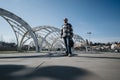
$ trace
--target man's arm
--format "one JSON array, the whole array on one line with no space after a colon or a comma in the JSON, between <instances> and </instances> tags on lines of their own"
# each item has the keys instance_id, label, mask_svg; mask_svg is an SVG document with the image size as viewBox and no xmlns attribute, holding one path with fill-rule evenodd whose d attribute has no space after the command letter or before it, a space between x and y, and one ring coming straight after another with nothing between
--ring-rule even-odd
<instances>
[{"instance_id":1,"label":"man's arm","mask_svg":"<svg viewBox=\"0 0 120 80\"><path fill-rule=\"evenodd\" d=\"M69 24L70 26L70 36L73 37L73 29L71 24Z\"/></svg>"},{"instance_id":2,"label":"man's arm","mask_svg":"<svg viewBox=\"0 0 120 80\"><path fill-rule=\"evenodd\" d=\"M62 27L60 34L61 34L61 39L63 34L63 29Z\"/></svg>"}]
</instances>

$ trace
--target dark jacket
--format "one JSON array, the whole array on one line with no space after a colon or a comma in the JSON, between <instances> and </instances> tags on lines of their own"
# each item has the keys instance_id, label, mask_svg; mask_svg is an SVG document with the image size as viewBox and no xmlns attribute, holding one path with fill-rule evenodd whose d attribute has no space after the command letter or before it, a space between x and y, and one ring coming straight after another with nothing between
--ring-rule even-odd
<instances>
[{"instance_id":1,"label":"dark jacket","mask_svg":"<svg viewBox=\"0 0 120 80\"><path fill-rule=\"evenodd\" d=\"M73 37L73 32L72 25L70 23L66 23L62 26L61 33L61 37L67 37L68 36Z\"/></svg>"}]
</instances>

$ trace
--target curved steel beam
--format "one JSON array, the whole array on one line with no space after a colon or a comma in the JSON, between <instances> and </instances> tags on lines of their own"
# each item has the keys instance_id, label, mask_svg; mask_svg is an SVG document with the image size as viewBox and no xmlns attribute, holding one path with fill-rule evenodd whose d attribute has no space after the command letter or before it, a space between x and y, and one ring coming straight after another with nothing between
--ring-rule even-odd
<instances>
[{"instance_id":1,"label":"curved steel beam","mask_svg":"<svg viewBox=\"0 0 120 80\"><path fill-rule=\"evenodd\" d=\"M40 35L39 33L38 35L42 37L42 40L40 44L41 49L42 49L42 45L44 45L44 41L49 43L51 45L49 45L51 50L53 48L57 45L54 45L58 42L61 44L58 44L64 47L64 43L61 39L60 41L60 29L56 28L57 27L47 26L40 26L38 27L34 27L33 29L36 33L36 35L38 31L38 34L40 31ZM77 42L81 42L79 43L84 42L86 41L80 36L76 34L74 34L73 39L75 43ZM52 36L52 37L49 38L49 36ZM49 41L53 40L52 41L52 42ZM54 34L54 32L55 32L55 33ZM52 34L53 34L54 35L52 35Z\"/></svg>"},{"instance_id":2,"label":"curved steel beam","mask_svg":"<svg viewBox=\"0 0 120 80\"><path fill-rule=\"evenodd\" d=\"M35 43L36 47L36 52L39 52L38 43L38 42L35 32L34 34L34 30L33 32L29 24L24 21L24 20L12 13L8 11L1 8L0 9L0 16L7 17L15 21L23 26L26 30L27 31L28 31L30 35L33 39ZM23 27L18 27L21 28Z\"/></svg>"}]
</instances>

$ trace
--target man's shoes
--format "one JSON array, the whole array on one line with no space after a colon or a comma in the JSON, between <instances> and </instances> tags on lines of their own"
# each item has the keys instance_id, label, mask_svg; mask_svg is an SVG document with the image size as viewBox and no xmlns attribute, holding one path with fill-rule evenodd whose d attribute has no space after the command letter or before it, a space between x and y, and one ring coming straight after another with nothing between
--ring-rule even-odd
<instances>
[{"instance_id":1,"label":"man's shoes","mask_svg":"<svg viewBox=\"0 0 120 80\"><path fill-rule=\"evenodd\" d=\"M73 54L68 54L68 57L71 57L72 55Z\"/></svg>"},{"instance_id":2,"label":"man's shoes","mask_svg":"<svg viewBox=\"0 0 120 80\"><path fill-rule=\"evenodd\" d=\"M68 54L64 54L63 56L68 56Z\"/></svg>"}]
</instances>

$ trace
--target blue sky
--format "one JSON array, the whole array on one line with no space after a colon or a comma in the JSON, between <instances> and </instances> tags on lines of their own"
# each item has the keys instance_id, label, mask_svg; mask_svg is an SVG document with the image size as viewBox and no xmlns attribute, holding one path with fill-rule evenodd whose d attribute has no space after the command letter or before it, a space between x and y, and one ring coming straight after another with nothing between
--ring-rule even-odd
<instances>
[{"instance_id":1,"label":"blue sky","mask_svg":"<svg viewBox=\"0 0 120 80\"><path fill-rule=\"evenodd\" d=\"M91 37L91 41L96 42L107 42L120 41L120 0L0 0L0 8L6 9L7 10L15 14L23 19L29 24L33 27L39 26L42 25L47 25L54 26L60 28L63 23L63 18L67 17L72 25L74 30L74 33L78 34L84 38L84 39L88 39L89 37L90 36L86 33L88 32L92 32ZM6 21L0 17L0 38L2 38L6 41L14 41L15 37L13 32L12 30Z\"/></svg>"}]
</instances>

